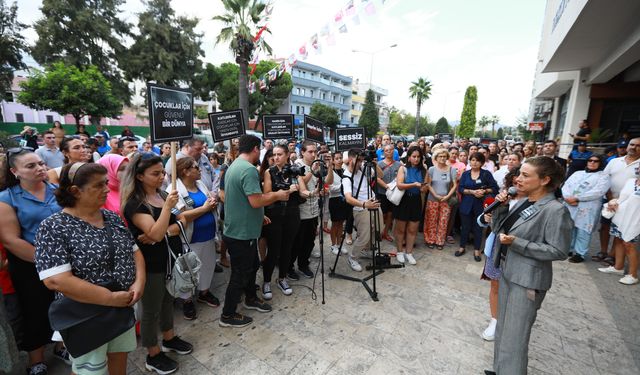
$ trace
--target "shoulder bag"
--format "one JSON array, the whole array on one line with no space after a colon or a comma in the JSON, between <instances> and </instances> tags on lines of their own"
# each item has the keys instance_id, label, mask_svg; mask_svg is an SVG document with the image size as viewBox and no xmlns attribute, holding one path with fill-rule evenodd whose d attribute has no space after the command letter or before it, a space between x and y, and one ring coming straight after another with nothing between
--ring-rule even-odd
<instances>
[{"instance_id":1,"label":"shoulder bag","mask_svg":"<svg viewBox=\"0 0 640 375\"><path fill-rule=\"evenodd\" d=\"M169 293L175 298L188 293L194 294L199 282L200 269L202 265L201 261L195 252L191 251L189 244L186 240L185 232L181 222L177 221L180 231L181 240L183 249L182 253L178 256L172 251L168 240L165 235L165 239L170 256L174 258L174 265L166 283L166 287Z\"/></svg>"},{"instance_id":2,"label":"shoulder bag","mask_svg":"<svg viewBox=\"0 0 640 375\"><path fill-rule=\"evenodd\" d=\"M135 325L134 309L130 307L115 307L79 302L67 297L62 296L51 303L48 312L51 328L59 332L70 355L76 358L94 350L117 337L131 328ZM110 255L109 266L113 270L115 253L110 225L105 216L104 223L108 238ZM113 291L120 291L123 289L115 282L111 281L99 285Z\"/></svg>"},{"instance_id":3,"label":"shoulder bag","mask_svg":"<svg viewBox=\"0 0 640 375\"><path fill-rule=\"evenodd\" d=\"M400 202L403 196L405 191L404 190L400 190L397 186L397 180L393 180L393 181L387 184L387 189L385 193L388 200L393 204L397 206Z\"/></svg>"}]
</instances>

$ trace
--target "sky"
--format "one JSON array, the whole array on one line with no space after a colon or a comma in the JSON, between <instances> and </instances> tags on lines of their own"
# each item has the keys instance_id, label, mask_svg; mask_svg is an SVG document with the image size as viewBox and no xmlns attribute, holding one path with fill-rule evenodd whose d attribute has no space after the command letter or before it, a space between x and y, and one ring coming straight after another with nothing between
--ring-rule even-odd
<instances>
[{"instance_id":1,"label":"sky","mask_svg":"<svg viewBox=\"0 0 640 375\"><path fill-rule=\"evenodd\" d=\"M389 94L384 100L389 105L415 114L416 102L408 97L411 83L421 77L432 82L432 95L423 105L421 112L428 115L433 122L444 115L450 122L459 120L466 88L474 84L478 89L477 117L497 115L502 125L514 125L518 116L528 112L546 0L385 0L371 0L375 7L375 14L371 15L358 11L360 22L357 26L350 19L346 22L347 33L335 33L335 44L328 45L321 36L321 53L310 52L306 62L324 67L341 74L367 83L371 74L374 85L387 89ZM328 23L333 26L335 14L346 6L348 0L275 0L269 26L271 33L264 36L273 49L275 57L288 57L306 43L309 50L309 39ZM204 61L216 64L235 61L227 46L214 44L222 25L211 18L224 12L222 2L215 0L173 0L172 5L177 14L201 19L197 30L204 34L202 48L205 52ZM18 0L20 22L32 25L40 16L41 0ZM138 13L144 10L144 3L139 0L128 0L122 7L122 18L135 25ZM26 39L32 43L37 37L33 29L25 30ZM356 6L362 0L354 0Z\"/></svg>"}]
</instances>

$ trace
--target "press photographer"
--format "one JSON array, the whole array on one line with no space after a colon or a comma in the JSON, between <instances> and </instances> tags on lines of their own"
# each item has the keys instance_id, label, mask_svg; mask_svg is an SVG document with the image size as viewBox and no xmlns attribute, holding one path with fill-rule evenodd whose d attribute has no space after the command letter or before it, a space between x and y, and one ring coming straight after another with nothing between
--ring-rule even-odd
<instances>
[{"instance_id":1,"label":"press photographer","mask_svg":"<svg viewBox=\"0 0 640 375\"><path fill-rule=\"evenodd\" d=\"M268 169L264 176L263 193L276 192L282 190L287 190L291 191L288 201L281 201L275 202L265 208L265 215L271 220L271 224L265 227L265 234L268 244L268 251L263 266L263 278L262 293L265 300L272 300L271 279L277 262L279 273L275 283L284 295L291 295L293 291L286 280L286 276L291 256L291 251L295 237L300 225L300 215L299 204L303 201L298 191L298 177L305 176L305 168L298 166L289 165L289 151L286 145L278 145L273 148L273 153L275 165Z\"/></svg>"},{"instance_id":2,"label":"press photographer","mask_svg":"<svg viewBox=\"0 0 640 375\"><path fill-rule=\"evenodd\" d=\"M304 176L298 177L299 190L302 197L306 198L306 202L300 204L300 226L293 246L289 270L286 276L291 280L299 280L299 276L293 267L297 259L298 269L306 278L311 278L315 275L309 268L309 258L314 246L315 239L318 223L319 210L318 197L322 194L326 194L324 187L318 183L321 174L326 174L326 167L322 165L324 163L316 160L317 150L316 143L309 141L305 141L302 145L301 154L303 158L296 160L294 165L304 168L305 172ZM333 174L327 174L323 183L330 185L333 181Z\"/></svg>"},{"instance_id":3,"label":"press photographer","mask_svg":"<svg viewBox=\"0 0 640 375\"><path fill-rule=\"evenodd\" d=\"M358 235L354 243L349 256L347 259L351 268L355 271L359 272L363 270L356 258L356 254L370 249L371 226L375 224L371 221L371 217L379 218L381 214L379 211L377 215L370 215L370 210L380 210L380 204L375 198L375 192L371 188L371 184L367 181L367 177L373 177L374 182L378 176L382 176L382 170L375 164L376 156L375 151L367 149L363 151L352 149L348 153L347 165L342 182L346 202L353 207L354 225L358 231ZM367 171L365 168L371 168Z\"/></svg>"}]
</instances>

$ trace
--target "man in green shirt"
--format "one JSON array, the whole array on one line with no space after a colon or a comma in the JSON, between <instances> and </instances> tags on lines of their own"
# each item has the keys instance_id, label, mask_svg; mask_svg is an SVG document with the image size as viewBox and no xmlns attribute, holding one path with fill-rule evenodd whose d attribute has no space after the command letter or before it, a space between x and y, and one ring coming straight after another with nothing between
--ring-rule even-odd
<instances>
[{"instance_id":1,"label":"man in green shirt","mask_svg":"<svg viewBox=\"0 0 640 375\"><path fill-rule=\"evenodd\" d=\"M253 322L253 318L236 313L237 305L245 293L244 308L270 313L272 307L257 297L255 286L256 273L259 268L259 263L257 242L261 232L262 225L269 223L263 212L263 208L277 201L287 201L291 190L283 190L263 194L256 165L259 159L261 142L259 138L252 135L242 135L239 140L239 155L226 172L225 177L225 216L223 238L229 252L231 263L231 273L226 292L223 311L219 323L223 327L243 327Z\"/></svg>"}]
</instances>

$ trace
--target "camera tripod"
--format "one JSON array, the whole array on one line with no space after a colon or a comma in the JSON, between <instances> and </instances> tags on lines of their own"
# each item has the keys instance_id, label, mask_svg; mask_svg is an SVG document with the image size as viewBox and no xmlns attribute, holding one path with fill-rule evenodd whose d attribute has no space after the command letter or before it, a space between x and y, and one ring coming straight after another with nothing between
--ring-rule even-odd
<instances>
[{"instance_id":1,"label":"camera tripod","mask_svg":"<svg viewBox=\"0 0 640 375\"><path fill-rule=\"evenodd\" d=\"M380 263L376 261L384 259L381 250L380 220L379 209L374 209L368 209L369 213L369 223L370 227L369 240L372 264L366 267L367 270L372 270L371 274L363 278L357 278L336 273L337 266L346 237L346 231L343 232L339 248L333 266L330 270L329 277L342 279L356 282L360 282L367 291L373 301L379 301L376 286L376 276L383 273L386 268L402 268L405 264L393 265L388 262ZM375 185L377 182L375 170L376 170L376 163L371 160L365 160L363 169L354 198L358 196L364 180L366 179L367 187L367 200L371 199L372 191L370 187ZM368 280L372 280L372 287L368 285ZM353 187L353 180L351 182Z\"/></svg>"}]
</instances>

